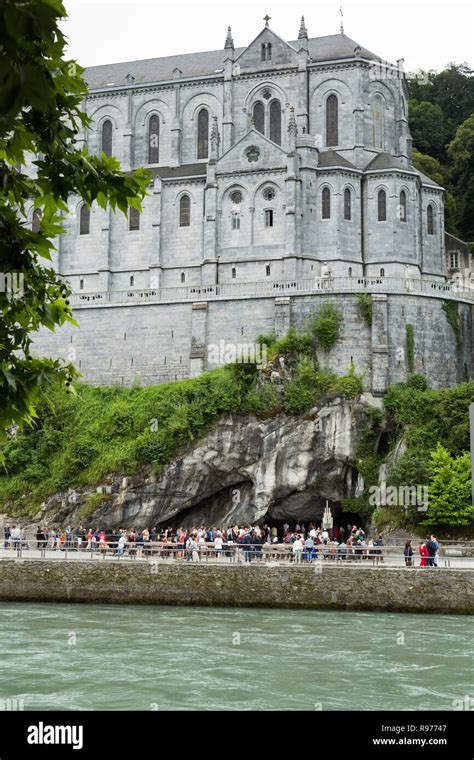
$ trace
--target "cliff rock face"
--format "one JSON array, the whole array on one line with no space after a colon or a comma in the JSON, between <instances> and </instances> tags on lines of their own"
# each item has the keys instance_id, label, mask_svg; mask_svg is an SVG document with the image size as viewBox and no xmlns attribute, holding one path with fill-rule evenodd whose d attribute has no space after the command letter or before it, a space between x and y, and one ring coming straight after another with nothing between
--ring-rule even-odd
<instances>
[{"instance_id":1,"label":"cliff rock face","mask_svg":"<svg viewBox=\"0 0 474 760\"><path fill-rule=\"evenodd\" d=\"M309 415L294 417L283 414L263 420L252 415L239 417L229 415L221 418L213 430L186 452L178 456L157 475L147 471L128 478L117 475L110 476L103 486L106 502L91 515L81 519L86 493L75 494L73 501L63 494L50 498L41 519L45 523L98 525L107 528L133 527L140 529L158 524L165 525L222 524L290 519L313 519L321 517L326 499L337 500L354 494L360 485L355 452L366 421L367 407L372 402L371 397L356 401L348 401L338 397L315 409Z\"/></svg>"}]
</instances>

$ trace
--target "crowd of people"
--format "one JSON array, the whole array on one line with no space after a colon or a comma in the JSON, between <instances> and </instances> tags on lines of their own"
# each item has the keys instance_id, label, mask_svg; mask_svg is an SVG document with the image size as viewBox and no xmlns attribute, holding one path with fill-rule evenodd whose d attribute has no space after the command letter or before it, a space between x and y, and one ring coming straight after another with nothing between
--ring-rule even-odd
<instances>
[{"instance_id":1,"label":"crowd of people","mask_svg":"<svg viewBox=\"0 0 474 760\"><path fill-rule=\"evenodd\" d=\"M286 522L280 529L268 525L238 526L222 528L199 526L190 528L166 529L155 527L141 530L129 529L110 530L86 528L81 525L74 529L69 525L62 530L37 528L35 538L36 548L41 550L64 551L71 550L97 552L104 554L114 553L119 559L127 552L130 556L141 557L153 555L187 561L198 561L205 555L215 558L237 556L245 562L262 561L272 555L285 557L296 563L309 562L316 560L378 559L383 562L383 535L368 540L364 528L349 524L326 528L311 522L307 524L297 522L293 528ZM437 567L436 560L439 554L439 544L435 536L431 535L424 541L419 542L420 567ZM4 527L4 548L18 549L29 544L18 525ZM404 547L405 566L414 567L414 554L410 539Z\"/></svg>"}]
</instances>

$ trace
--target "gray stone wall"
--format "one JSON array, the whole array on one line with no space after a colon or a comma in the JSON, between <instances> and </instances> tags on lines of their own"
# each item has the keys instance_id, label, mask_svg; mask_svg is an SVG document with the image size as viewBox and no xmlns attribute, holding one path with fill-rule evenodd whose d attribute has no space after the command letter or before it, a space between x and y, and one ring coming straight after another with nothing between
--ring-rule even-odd
<instances>
[{"instance_id":1,"label":"gray stone wall","mask_svg":"<svg viewBox=\"0 0 474 760\"><path fill-rule=\"evenodd\" d=\"M473 571L444 569L330 567L323 564L309 567L241 566L208 566L196 564L181 564L165 565L160 562L101 561L31 560L17 561L5 560L1 563L0 586L0 601L85 602L131 604L157 604L314 609L346 609L438 613L470 614L474 613Z\"/></svg>"},{"instance_id":2,"label":"gray stone wall","mask_svg":"<svg viewBox=\"0 0 474 760\"><path fill-rule=\"evenodd\" d=\"M438 388L453 385L474 376L472 306L462 303L458 305L462 328L462 346L457 350L455 336L443 310L441 299L408 295L373 295L373 319L371 327L363 319L355 294L322 293L314 295L295 295L283 298L276 296L246 297L244 284L241 297L203 301L203 309L191 302L137 305L97 306L78 309L74 312L81 329L65 325L55 333L43 329L34 344L37 355L59 356L73 362L84 375L84 381L93 384L131 384L138 379L145 385L180 379L218 365L207 361L210 345L250 343L263 334L286 334L289 325L300 331L308 330L312 319L327 301L339 307L343 318L339 340L329 352L317 351L319 362L343 376L353 361L358 373L364 373L364 386L378 395L391 383L407 380L409 371L406 343L406 324L412 324L414 333L414 372L425 375L431 387Z\"/></svg>"}]
</instances>

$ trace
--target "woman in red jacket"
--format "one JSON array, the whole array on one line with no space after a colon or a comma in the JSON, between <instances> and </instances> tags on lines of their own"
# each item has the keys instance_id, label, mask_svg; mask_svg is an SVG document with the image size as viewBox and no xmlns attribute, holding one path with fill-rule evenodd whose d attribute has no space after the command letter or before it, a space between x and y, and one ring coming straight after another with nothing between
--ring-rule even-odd
<instances>
[{"instance_id":1,"label":"woman in red jacket","mask_svg":"<svg viewBox=\"0 0 474 760\"><path fill-rule=\"evenodd\" d=\"M425 543L421 542L420 541L418 548L420 556L420 567L426 567L427 565L428 550Z\"/></svg>"}]
</instances>

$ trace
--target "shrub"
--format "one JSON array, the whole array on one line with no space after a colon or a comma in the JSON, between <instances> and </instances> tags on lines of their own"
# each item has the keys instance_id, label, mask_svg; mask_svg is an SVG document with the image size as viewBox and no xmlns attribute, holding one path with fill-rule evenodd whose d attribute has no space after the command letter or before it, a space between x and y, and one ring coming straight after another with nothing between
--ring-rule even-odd
<instances>
[{"instance_id":1,"label":"shrub","mask_svg":"<svg viewBox=\"0 0 474 760\"><path fill-rule=\"evenodd\" d=\"M323 350L328 351L336 342L339 336L342 319L342 315L337 307L330 303L325 303L322 307L318 315L314 318L312 326L312 331L317 338L318 344Z\"/></svg>"},{"instance_id":2,"label":"shrub","mask_svg":"<svg viewBox=\"0 0 474 760\"><path fill-rule=\"evenodd\" d=\"M372 326L373 314L373 302L371 296L367 293L361 293L357 295L357 302L360 313L369 328Z\"/></svg>"}]
</instances>

